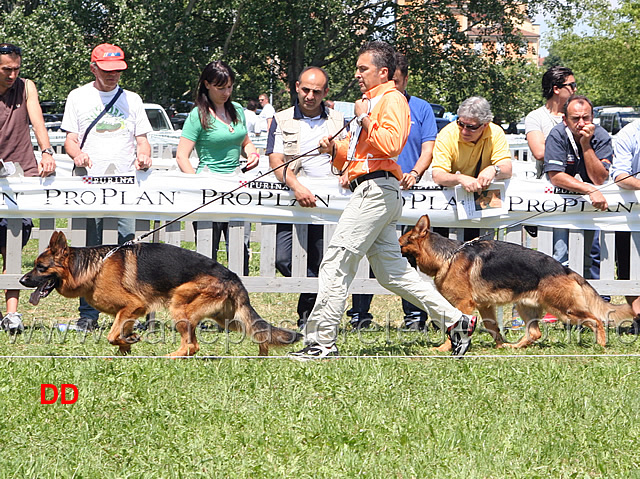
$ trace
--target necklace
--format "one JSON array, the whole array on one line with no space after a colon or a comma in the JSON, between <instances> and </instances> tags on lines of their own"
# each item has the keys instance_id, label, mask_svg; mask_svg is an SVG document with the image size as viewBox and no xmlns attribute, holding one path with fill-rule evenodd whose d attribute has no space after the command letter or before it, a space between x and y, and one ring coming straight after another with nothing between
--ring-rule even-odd
<instances>
[{"instance_id":1,"label":"necklace","mask_svg":"<svg viewBox=\"0 0 640 479\"><path fill-rule=\"evenodd\" d=\"M236 131L235 130L230 122L228 123L227 123L223 120L227 120L226 113L223 118L223 116L218 115L214 109L211 109L212 112L215 118L219 121L227 126L230 133L234 133Z\"/></svg>"}]
</instances>

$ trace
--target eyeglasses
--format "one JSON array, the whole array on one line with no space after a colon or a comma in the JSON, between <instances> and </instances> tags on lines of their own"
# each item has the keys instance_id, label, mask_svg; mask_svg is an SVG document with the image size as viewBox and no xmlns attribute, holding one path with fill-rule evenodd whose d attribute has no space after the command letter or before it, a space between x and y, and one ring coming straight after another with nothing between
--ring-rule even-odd
<instances>
[{"instance_id":1,"label":"eyeglasses","mask_svg":"<svg viewBox=\"0 0 640 479\"><path fill-rule=\"evenodd\" d=\"M458 119L457 121L456 119L457 124L461 129L465 129L465 128L472 131L476 131L477 130L483 126L483 124L473 125L464 123Z\"/></svg>"},{"instance_id":2,"label":"eyeglasses","mask_svg":"<svg viewBox=\"0 0 640 479\"><path fill-rule=\"evenodd\" d=\"M565 83L560 86L560 88L566 87L564 86L569 86L573 91L577 90L577 82L573 81L575 82Z\"/></svg>"},{"instance_id":3,"label":"eyeglasses","mask_svg":"<svg viewBox=\"0 0 640 479\"><path fill-rule=\"evenodd\" d=\"M8 44L3 44L5 45L0 45L0 54L16 54L21 57L21 49L18 47L14 45Z\"/></svg>"}]
</instances>

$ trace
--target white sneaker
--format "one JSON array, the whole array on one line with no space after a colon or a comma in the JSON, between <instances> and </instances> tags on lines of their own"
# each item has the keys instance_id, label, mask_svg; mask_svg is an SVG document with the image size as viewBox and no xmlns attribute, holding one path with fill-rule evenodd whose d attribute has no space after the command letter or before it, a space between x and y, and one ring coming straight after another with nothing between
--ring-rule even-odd
<instances>
[{"instance_id":1,"label":"white sneaker","mask_svg":"<svg viewBox=\"0 0 640 479\"><path fill-rule=\"evenodd\" d=\"M311 344L296 352L292 352L288 354L290 358L300 361L307 361L325 359L335 359L340 356L338 350L335 344L327 347L317 344Z\"/></svg>"},{"instance_id":2,"label":"white sneaker","mask_svg":"<svg viewBox=\"0 0 640 479\"><path fill-rule=\"evenodd\" d=\"M22 319L22 315L19 313L8 313L0 322L1 327L3 331L9 332L9 334L21 334L24 330Z\"/></svg>"},{"instance_id":3,"label":"white sneaker","mask_svg":"<svg viewBox=\"0 0 640 479\"><path fill-rule=\"evenodd\" d=\"M449 328L448 333L452 346L452 356L461 357L467 352L471 345L471 336L475 330L477 318L474 316L470 316L463 314L460 320Z\"/></svg>"}]
</instances>

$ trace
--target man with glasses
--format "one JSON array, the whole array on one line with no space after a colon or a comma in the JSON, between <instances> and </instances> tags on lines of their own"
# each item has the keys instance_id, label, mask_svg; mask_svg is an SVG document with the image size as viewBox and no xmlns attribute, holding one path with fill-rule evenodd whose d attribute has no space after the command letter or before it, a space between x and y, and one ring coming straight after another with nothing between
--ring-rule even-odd
<instances>
[{"instance_id":1,"label":"man with glasses","mask_svg":"<svg viewBox=\"0 0 640 479\"><path fill-rule=\"evenodd\" d=\"M576 95L569 98L564 108L563 122L553 128L546 139L544 157L544 171L553 185L562 190L586 195L595 208L604 211L608 206L605 196L593 185L601 185L607 180L613 156L612 140L606 130L598 125L593 124L593 104L584 96ZM568 264L568 229L554 229L553 236L554 247L553 258L564 264ZM588 279L594 279L590 270L592 259L589 248L584 249L584 276ZM585 230L585 245L592 245L594 230Z\"/></svg>"},{"instance_id":2,"label":"man with glasses","mask_svg":"<svg viewBox=\"0 0 640 479\"><path fill-rule=\"evenodd\" d=\"M262 108L262 110L259 115L259 117L262 121L263 131L266 132L270 131L272 120L276 112L273 106L269 102L268 95L264 93L259 95L259 102Z\"/></svg>"},{"instance_id":3,"label":"man with glasses","mask_svg":"<svg viewBox=\"0 0 640 479\"><path fill-rule=\"evenodd\" d=\"M19 78L22 59L22 50L13 44L4 43L0 45L0 160L20 165L25 176L36 176L45 177L53 173L55 169L53 154L39 101L37 89L33 81ZM6 313L0 322L1 329L12 334L23 332L22 317L17 311L20 290L7 290L5 294L6 302ZM5 266L6 262L7 219L1 219L0 224L0 252ZM24 247L30 236L33 224L31 218L23 218L22 223L22 246ZM34 154L28 123L31 122L38 144L42 152L42 160L38 164Z\"/></svg>"},{"instance_id":4,"label":"man with glasses","mask_svg":"<svg viewBox=\"0 0 640 479\"><path fill-rule=\"evenodd\" d=\"M123 50L117 46L105 43L97 46L92 52L90 68L96 80L71 91L67 99L61 129L67 132L65 143L66 153L73 159L76 173L83 174L85 169L90 176L102 176L114 173L118 175L133 175L137 169L148 169L151 165L151 148L146 136L152 129L139 95L121 88L118 84L121 74L127 67ZM80 316L74 328L83 331L97 328L99 313L81 297L79 310ZM87 219L87 246L102 244L102 219ZM119 218L118 223L118 243L121 244L135 237L135 218ZM116 170L112 173L111 166Z\"/></svg>"},{"instance_id":5,"label":"man with glasses","mask_svg":"<svg viewBox=\"0 0 640 479\"><path fill-rule=\"evenodd\" d=\"M542 94L546 101L545 105L529 113L525 119L525 133L528 145L536 161L536 174L538 178L542 177L544 164L545 141L552 128L562 122L564 105L570 96L575 93L577 86L573 73L568 67L554 66L546 71L542 78Z\"/></svg>"},{"instance_id":6,"label":"man with glasses","mask_svg":"<svg viewBox=\"0 0 640 479\"><path fill-rule=\"evenodd\" d=\"M433 181L441 186L452 187L460 185L468 192L479 192L488 188L493 181L507 179L512 176L512 166L509 146L504 132L500 126L492 123L493 117L489 102L481 97L470 97L462 102L457 112L458 119L443 128L437 136L433 152L432 173Z\"/></svg>"}]
</instances>

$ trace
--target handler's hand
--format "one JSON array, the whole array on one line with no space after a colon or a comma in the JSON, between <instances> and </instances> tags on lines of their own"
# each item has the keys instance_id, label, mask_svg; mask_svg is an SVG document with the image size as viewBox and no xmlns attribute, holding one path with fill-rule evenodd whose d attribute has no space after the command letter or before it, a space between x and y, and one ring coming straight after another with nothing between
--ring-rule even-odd
<instances>
[{"instance_id":1,"label":"handler's hand","mask_svg":"<svg viewBox=\"0 0 640 479\"><path fill-rule=\"evenodd\" d=\"M585 124L581 130L579 130L580 140L581 144L584 145L589 145L592 138L595 132L595 125L593 124Z\"/></svg>"},{"instance_id":2,"label":"handler's hand","mask_svg":"<svg viewBox=\"0 0 640 479\"><path fill-rule=\"evenodd\" d=\"M316 199L314 194L307 188L300 183L294 192L297 201L300 206L304 207L308 207L308 208L316 206Z\"/></svg>"},{"instance_id":3,"label":"handler's hand","mask_svg":"<svg viewBox=\"0 0 640 479\"><path fill-rule=\"evenodd\" d=\"M334 140L330 137L323 137L320 141L318 151L322 154L332 154L334 145Z\"/></svg>"}]
</instances>

